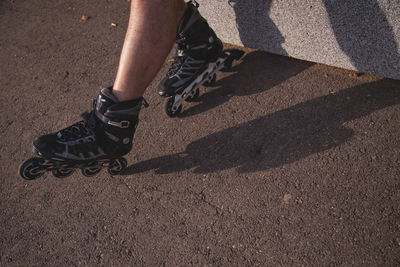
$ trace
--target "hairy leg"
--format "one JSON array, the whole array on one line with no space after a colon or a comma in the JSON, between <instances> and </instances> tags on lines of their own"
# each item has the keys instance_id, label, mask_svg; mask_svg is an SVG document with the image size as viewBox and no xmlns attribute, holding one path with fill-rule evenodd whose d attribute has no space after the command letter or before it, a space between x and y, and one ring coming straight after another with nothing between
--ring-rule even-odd
<instances>
[{"instance_id":1,"label":"hairy leg","mask_svg":"<svg viewBox=\"0 0 400 267\"><path fill-rule=\"evenodd\" d=\"M169 53L173 45L176 35L177 26L186 9L186 5L184 0L132 0L130 14L129 23L121 55L117 74L113 89L113 94L117 97L119 101L125 101L135 99L141 97L148 86L157 74Z\"/></svg>"}]
</instances>

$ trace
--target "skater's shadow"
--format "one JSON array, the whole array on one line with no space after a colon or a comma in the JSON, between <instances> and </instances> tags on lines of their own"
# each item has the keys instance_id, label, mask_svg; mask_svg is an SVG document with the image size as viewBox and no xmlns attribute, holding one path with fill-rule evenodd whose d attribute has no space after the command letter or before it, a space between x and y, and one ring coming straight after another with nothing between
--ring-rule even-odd
<instances>
[{"instance_id":1,"label":"skater's shadow","mask_svg":"<svg viewBox=\"0 0 400 267\"><path fill-rule=\"evenodd\" d=\"M387 15L380 5L380 1L375 0L353 1L343 1L339 3L331 0L323 0L322 2L326 9L330 23L338 44L343 52L347 55L353 66L359 71L366 72L377 73L378 70L389 77L398 75L398 70L395 68L400 65L400 60L399 49L394 30L387 19ZM395 6L395 3L389 5Z\"/></svg>"},{"instance_id":2,"label":"skater's shadow","mask_svg":"<svg viewBox=\"0 0 400 267\"><path fill-rule=\"evenodd\" d=\"M212 88L201 88L201 92L206 91L200 95L196 105L189 107L186 104L183 111L180 115L182 117L190 116L198 114L214 108L228 101L234 96L246 96L263 92L272 88L303 71L313 65L314 63L296 60L259 51L255 51L247 54L231 69L229 73L217 74L226 76L215 83Z\"/></svg>"},{"instance_id":3,"label":"skater's shadow","mask_svg":"<svg viewBox=\"0 0 400 267\"><path fill-rule=\"evenodd\" d=\"M343 124L384 108L400 103L400 91L394 81L382 80L376 82L361 85L343 90L336 94L332 94L320 97L242 124L215 133L190 143L183 152L164 156L143 161L128 167L124 174L129 175L153 170L159 174L172 173L192 169L196 173L209 173L227 169L236 168L239 173L260 171L285 165L322 151L328 150L343 144L354 136L354 131Z\"/></svg>"},{"instance_id":4,"label":"skater's shadow","mask_svg":"<svg viewBox=\"0 0 400 267\"><path fill-rule=\"evenodd\" d=\"M281 55L288 55L286 51L283 47L283 43L285 43L285 39L276 25L269 15L273 0L228 0L228 4L232 7L235 13L236 24L240 39L244 47L263 49L262 50Z\"/></svg>"}]
</instances>

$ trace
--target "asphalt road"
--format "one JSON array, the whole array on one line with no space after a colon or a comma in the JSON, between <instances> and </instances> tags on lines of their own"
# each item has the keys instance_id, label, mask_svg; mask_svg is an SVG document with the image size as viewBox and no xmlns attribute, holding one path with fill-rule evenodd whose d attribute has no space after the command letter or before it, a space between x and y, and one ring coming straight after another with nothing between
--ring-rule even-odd
<instances>
[{"instance_id":1,"label":"asphalt road","mask_svg":"<svg viewBox=\"0 0 400 267\"><path fill-rule=\"evenodd\" d=\"M48 174L35 181L24 181L18 175L18 166L31 155L31 142L39 135L57 130L78 120L81 112L88 110L99 89L113 82L127 21L129 4L124 1L98 1L56 0L38 1L17 0L0 2L0 82L2 93L0 100L0 183L0 266L7 266L171 266L202 265L325 266L329 265L382 266L400 265L400 155L400 82L247 49L244 58L235 64L231 72L219 73L216 86L202 88L198 102L185 103L181 116L170 120L164 112L165 101L156 94L156 86L165 73L166 65L145 93L150 107L143 110L135 139L135 149L126 157L130 165L123 175L112 177L105 170L95 177L85 178L78 171L63 181ZM89 20L82 21L83 14Z\"/></svg>"}]
</instances>

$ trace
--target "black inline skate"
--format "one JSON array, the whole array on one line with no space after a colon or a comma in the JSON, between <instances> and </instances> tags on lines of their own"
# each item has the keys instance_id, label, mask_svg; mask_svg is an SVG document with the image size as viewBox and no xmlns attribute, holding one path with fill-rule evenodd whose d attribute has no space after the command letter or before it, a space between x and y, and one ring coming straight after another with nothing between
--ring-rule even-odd
<instances>
[{"instance_id":1,"label":"black inline skate","mask_svg":"<svg viewBox=\"0 0 400 267\"><path fill-rule=\"evenodd\" d=\"M202 85L212 85L216 79L216 72L220 70L228 70L232 65L233 60L239 60L245 52L233 49L223 51L223 45L214 32L209 26L206 20L199 14L197 1L192 1L187 4L187 9L177 29L176 46L176 55L172 60L173 62L166 76L161 82L158 88L159 95L166 97L170 97L166 104L166 112L168 116L173 117L181 112L183 100L191 101L199 96L199 87Z\"/></svg>"},{"instance_id":2,"label":"black inline skate","mask_svg":"<svg viewBox=\"0 0 400 267\"><path fill-rule=\"evenodd\" d=\"M39 178L47 171L51 171L55 177L64 178L72 174L75 169L81 169L83 176L92 176L100 172L103 167L107 167L110 174L115 175L119 174L127 165L127 161L122 156L130 152L132 145L132 141L138 122L138 115L143 104L147 106L146 101L142 98L130 101L118 102L112 94L112 88L102 89L97 99L93 100L93 107L91 112L82 114L83 120L76 123L54 134L43 135L33 142L33 149L37 156L29 159L22 164L20 168L20 174L24 179L31 180Z\"/></svg>"}]
</instances>

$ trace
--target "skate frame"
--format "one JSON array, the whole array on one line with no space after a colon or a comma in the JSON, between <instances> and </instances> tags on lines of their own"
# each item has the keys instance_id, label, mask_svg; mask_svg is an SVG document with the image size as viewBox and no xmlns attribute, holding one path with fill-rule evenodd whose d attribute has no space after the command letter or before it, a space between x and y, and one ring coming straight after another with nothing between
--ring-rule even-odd
<instances>
[{"instance_id":1,"label":"skate frame","mask_svg":"<svg viewBox=\"0 0 400 267\"><path fill-rule=\"evenodd\" d=\"M234 49L228 49L223 51L223 55L216 60L215 62L209 63L208 67L181 93L176 95L174 98L174 103L171 108L172 113L179 113L179 109L180 109L184 101L190 98L194 98L200 86L201 86L205 83L212 83L215 78L216 73L219 71L228 71L232 66L233 60L239 60L243 56L244 52L240 50Z\"/></svg>"}]
</instances>

